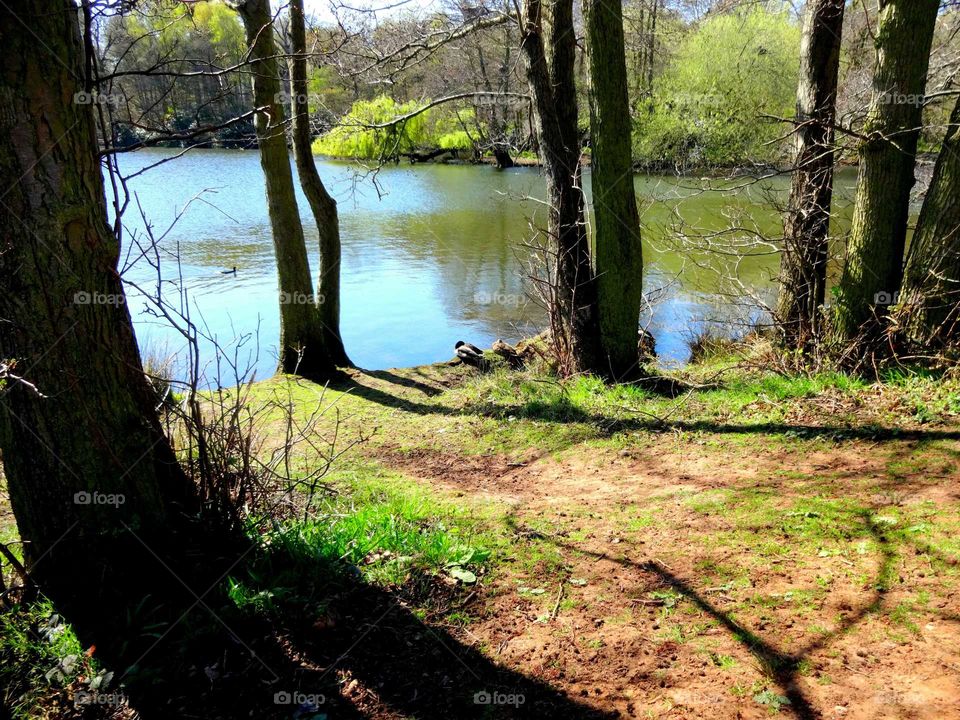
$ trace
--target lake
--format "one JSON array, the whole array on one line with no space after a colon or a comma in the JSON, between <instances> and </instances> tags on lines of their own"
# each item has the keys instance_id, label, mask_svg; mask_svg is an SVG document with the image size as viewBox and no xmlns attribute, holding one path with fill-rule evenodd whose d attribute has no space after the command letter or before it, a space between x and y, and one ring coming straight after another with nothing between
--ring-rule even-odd
<instances>
[{"instance_id":1,"label":"lake","mask_svg":"<svg viewBox=\"0 0 960 720\"><path fill-rule=\"evenodd\" d=\"M540 331L546 322L544 310L527 296L530 227L544 221L544 181L535 167L498 171L488 166L421 164L384 167L374 175L352 164L317 159L321 177L339 204L342 244L342 332L348 353L357 365L371 370L448 360L458 339L486 347L497 337L512 342ZM144 236L141 210L161 240L161 264L169 298L183 287L193 315L224 346L248 337L242 353L254 352L258 379L274 374L279 330L276 271L262 175L256 150L193 150L130 179L131 203L124 215L123 277L128 284L128 300L141 347L158 353L183 354L184 340L165 323L145 312L147 304L136 288L149 287L157 277L149 262L138 256L133 238ZM686 339L708 324L734 335L763 315L762 305L774 298L778 255L756 238L763 234L776 236L780 227L776 206L785 200L790 178L712 182L698 179L639 175L634 178L641 210L646 266L644 284L652 302L641 321L656 338L658 352L665 362L682 363L688 355ZM120 171L127 177L180 151L151 149L119 156ZM839 223L844 223L856 171L845 170L838 175ZM317 273L316 230L305 198L298 196L313 269ZM205 361L213 355L209 342L204 344ZM235 266L236 274L222 274Z\"/></svg>"}]
</instances>

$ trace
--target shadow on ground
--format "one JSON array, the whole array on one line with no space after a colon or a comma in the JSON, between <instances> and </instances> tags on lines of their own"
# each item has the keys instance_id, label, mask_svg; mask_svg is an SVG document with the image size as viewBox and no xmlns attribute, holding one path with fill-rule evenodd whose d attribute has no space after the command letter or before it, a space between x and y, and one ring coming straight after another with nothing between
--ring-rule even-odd
<instances>
[{"instance_id":1,"label":"shadow on ground","mask_svg":"<svg viewBox=\"0 0 960 720\"><path fill-rule=\"evenodd\" d=\"M123 570L111 574L101 567L94 582L71 590L60 585L54 594L55 606L74 627L84 647L95 647L95 657L115 674L114 686L123 685L122 694L111 688L64 709L62 718L130 717L110 714L121 697L146 720L174 718L406 718L445 720L452 718L600 718L613 717L589 708L540 681L501 666L442 627L426 624L413 608L415 598L430 603L430 594L440 592L444 602L462 603L464 599L434 579L420 578L418 587L390 592L360 581L354 569L335 560L311 557L309 547L251 546L222 552L192 552L190 560L162 545L163 538L144 539L131 529L126 536L114 538L111 558ZM247 605L228 597L229 578L245 582ZM203 547L216 547L216 539L206 536Z\"/></svg>"},{"instance_id":2,"label":"shadow on ground","mask_svg":"<svg viewBox=\"0 0 960 720\"><path fill-rule=\"evenodd\" d=\"M789 703L782 712L803 720L814 720L824 715L804 690L800 677L805 662L813 659L813 653L830 647L833 642L856 630L857 626L873 615L884 610L887 590L893 582L900 553L922 552L936 555L945 562L950 562L927 544L888 536L886 529L875 522L870 509L861 509L854 514L852 532L872 538L880 550L880 557L872 578L864 584L865 591L860 603L840 615L831 631L818 634L816 638L792 650L779 647L776 638L766 637L735 618L733 612L720 609L704 592L699 577L686 577L654 559L643 558L647 549L621 540L629 549L616 556L588 549L555 535L537 535L541 539L565 551L615 563L631 571L641 574L655 586L670 587L715 621L738 643L755 657L758 665L780 690ZM515 533L527 532L526 528L511 513L506 524ZM941 611L940 616L946 622L960 622L960 616ZM632 559L626 556L634 551L639 557Z\"/></svg>"},{"instance_id":3,"label":"shadow on ground","mask_svg":"<svg viewBox=\"0 0 960 720\"><path fill-rule=\"evenodd\" d=\"M514 417L563 425L577 423L592 425L602 437L622 432L643 431L658 433L679 431L724 434L742 434L791 435L805 439L826 438L839 441L848 440L890 441L895 440L960 440L960 429L924 429L888 427L874 425L854 426L766 422L736 424L706 420L677 420L655 417L646 412L634 411L640 417L615 417L586 411L563 400L547 403L534 402L505 408L491 403L476 404L462 408L455 408L435 403L417 401L399 393L395 394L348 378L329 387L337 391L352 394L374 403L420 415L475 416L498 418ZM364 371L360 374L421 392L429 398L439 395L444 390L424 381L414 381L386 371Z\"/></svg>"}]
</instances>

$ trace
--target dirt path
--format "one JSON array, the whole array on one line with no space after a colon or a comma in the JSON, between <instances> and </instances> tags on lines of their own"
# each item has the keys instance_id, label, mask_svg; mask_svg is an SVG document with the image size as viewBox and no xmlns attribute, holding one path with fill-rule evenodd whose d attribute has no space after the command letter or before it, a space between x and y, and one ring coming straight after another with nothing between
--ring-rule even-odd
<instances>
[{"instance_id":1,"label":"dirt path","mask_svg":"<svg viewBox=\"0 0 960 720\"><path fill-rule=\"evenodd\" d=\"M532 558L493 573L463 639L514 670L543 681L577 699L624 717L761 718L779 712L782 716L838 718L960 718L960 596L957 592L957 535L960 528L960 477L957 442L778 442L666 434L619 449L578 446L560 455L518 464L501 457L380 449L377 458L422 482L452 490L470 500L504 505L518 558Z\"/></svg>"}]
</instances>

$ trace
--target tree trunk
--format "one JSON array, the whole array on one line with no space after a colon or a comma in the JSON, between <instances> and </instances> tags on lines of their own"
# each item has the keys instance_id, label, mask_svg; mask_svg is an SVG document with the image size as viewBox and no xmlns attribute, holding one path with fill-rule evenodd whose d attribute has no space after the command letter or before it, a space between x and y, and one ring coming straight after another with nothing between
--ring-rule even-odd
<instances>
[{"instance_id":1,"label":"tree trunk","mask_svg":"<svg viewBox=\"0 0 960 720\"><path fill-rule=\"evenodd\" d=\"M234 4L243 22L251 59L250 69L253 79L254 104L258 111L255 117L255 125L266 186L266 193L279 279L280 321L279 367L281 371L319 379L329 376L336 364L326 350L325 341L327 333L322 322L312 282L304 236L297 203L285 132L284 114L276 48L269 0L240 0Z\"/></svg>"},{"instance_id":2,"label":"tree trunk","mask_svg":"<svg viewBox=\"0 0 960 720\"><path fill-rule=\"evenodd\" d=\"M659 7L659 0L653 0L651 11L647 50L648 58L646 66L646 91L648 96L652 96L653 92L654 72L656 57L656 48L657 42L656 37L657 23Z\"/></svg>"},{"instance_id":3,"label":"tree trunk","mask_svg":"<svg viewBox=\"0 0 960 720\"><path fill-rule=\"evenodd\" d=\"M604 372L596 307L597 293L584 217L584 201L581 184L575 77L575 35L573 25L572 0L554 0L552 4L550 57L548 61L543 36L540 0L528 0L523 5L521 23L521 45L525 58L526 75L532 98L535 132L547 182L549 207L548 232L556 251L556 263L553 292L549 309L552 328L562 328L568 339L569 363L566 372Z\"/></svg>"},{"instance_id":4,"label":"tree trunk","mask_svg":"<svg viewBox=\"0 0 960 720\"><path fill-rule=\"evenodd\" d=\"M510 154L508 145L501 142L494 141L492 149L496 162L496 167L499 169L508 169L514 167L515 164Z\"/></svg>"},{"instance_id":5,"label":"tree trunk","mask_svg":"<svg viewBox=\"0 0 960 720\"><path fill-rule=\"evenodd\" d=\"M922 119L922 107L931 46L939 5L938 0L882 0L876 38L877 60L874 72L872 100L863 131L866 138L861 144L859 174L853 221L844 270L838 289L835 319L837 339L848 342L860 336L868 346L878 339L883 324L879 321L901 284L903 255L908 221L910 191L914 183L915 156Z\"/></svg>"},{"instance_id":6,"label":"tree trunk","mask_svg":"<svg viewBox=\"0 0 960 720\"><path fill-rule=\"evenodd\" d=\"M290 64L293 125L293 147L300 184L311 208L318 229L320 256L318 291L318 311L325 330L324 349L331 361L340 367L352 365L346 353L340 333L340 297L341 251L337 205L324 186L317 170L312 152L309 113L305 27L303 0L290 0L290 33L292 57Z\"/></svg>"},{"instance_id":7,"label":"tree trunk","mask_svg":"<svg viewBox=\"0 0 960 720\"><path fill-rule=\"evenodd\" d=\"M810 0L807 7L801 47L800 78L797 97L796 159L789 205L785 220L784 246L781 260L780 283L777 318L784 346L797 349L808 347L819 335L821 314L825 296L834 165L834 133L841 41L845 2L841 0Z\"/></svg>"},{"instance_id":8,"label":"tree trunk","mask_svg":"<svg viewBox=\"0 0 960 720\"><path fill-rule=\"evenodd\" d=\"M631 155L631 118L629 106L621 0L585 0L586 48L590 65L590 116L592 151L592 178L594 213L594 239L601 341L610 374L617 380L638 373L639 317L643 298L642 291L643 263L639 219L633 182Z\"/></svg>"},{"instance_id":9,"label":"tree trunk","mask_svg":"<svg viewBox=\"0 0 960 720\"><path fill-rule=\"evenodd\" d=\"M917 347L935 347L957 339L960 334L960 98L958 98L951 119L908 253L904 281L901 291L898 315L902 320L906 337Z\"/></svg>"},{"instance_id":10,"label":"tree trunk","mask_svg":"<svg viewBox=\"0 0 960 720\"><path fill-rule=\"evenodd\" d=\"M196 498L161 429L142 367L118 269L120 246L108 224L89 81L83 82L82 48L76 8L71 4L21 0L14 11L0 5L0 38L5 49L0 66L0 94L5 100L0 120L0 175L6 179L0 214L0 358L16 363L12 371L37 388L8 378L0 396L0 443L12 507L33 575L48 590L58 587L76 598L96 598L106 582L100 571L112 565L99 551L123 545L116 539L129 525L141 537L171 537L170 522L183 512L196 513Z\"/></svg>"}]
</instances>

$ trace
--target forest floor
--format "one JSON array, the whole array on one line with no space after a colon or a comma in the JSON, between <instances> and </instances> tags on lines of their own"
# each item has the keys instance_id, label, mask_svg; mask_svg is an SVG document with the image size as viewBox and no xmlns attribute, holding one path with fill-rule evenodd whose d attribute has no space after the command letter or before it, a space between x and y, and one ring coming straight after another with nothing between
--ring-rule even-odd
<instances>
[{"instance_id":1,"label":"forest floor","mask_svg":"<svg viewBox=\"0 0 960 720\"><path fill-rule=\"evenodd\" d=\"M629 388L610 389L588 379L563 386L534 376L503 372L481 377L466 368L444 366L354 374L346 394L330 389L325 399L340 408L341 438L361 429L372 434L329 476L332 485L347 488L360 477L387 487L415 489L425 513L442 516L491 552L465 604L433 618L463 646L609 716L747 718L771 715L838 718L960 718L960 433L958 384L931 377L894 375L884 384L863 384L838 375L790 379L723 360L693 369L689 379L719 384L672 400ZM540 716L533 706L502 707L493 715ZM374 566L392 556L386 546L363 561ZM491 689L508 700L522 691L508 686ZM368 687L371 708L378 707L377 687ZM371 716L404 716L382 706Z\"/></svg>"},{"instance_id":2,"label":"forest floor","mask_svg":"<svg viewBox=\"0 0 960 720\"><path fill-rule=\"evenodd\" d=\"M529 373L500 371L482 375L460 365L351 373L349 379L325 389L301 380L278 378L254 386L254 401L283 397L302 415L324 407L323 421L348 448L325 479L333 493L322 504L318 551L347 563L369 592L343 592L314 613L307 635L291 625L276 632L300 667L297 691L324 690L324 713L277 716L394 718L495 717L698 718L960 718L960 382L899 372L874 385L834 374L787 378L735 358L718 358L679 373L685 380L706 386L672 399L585 379L560 384ZM237 602L263 596L241 590Z\"/></svg>"}]
</instances>

